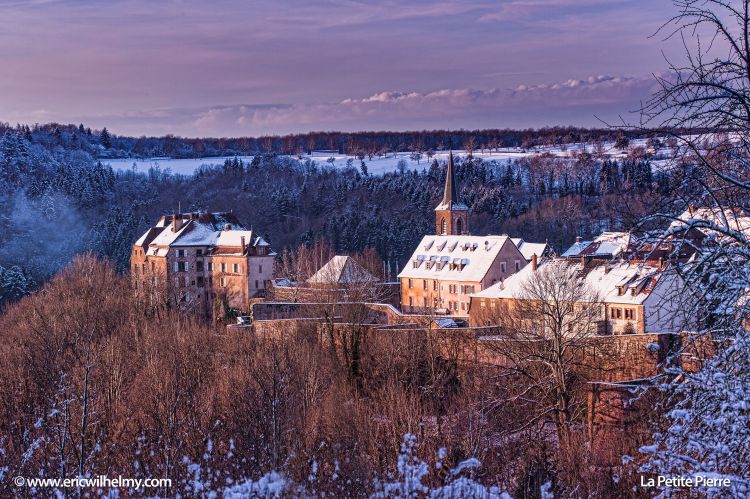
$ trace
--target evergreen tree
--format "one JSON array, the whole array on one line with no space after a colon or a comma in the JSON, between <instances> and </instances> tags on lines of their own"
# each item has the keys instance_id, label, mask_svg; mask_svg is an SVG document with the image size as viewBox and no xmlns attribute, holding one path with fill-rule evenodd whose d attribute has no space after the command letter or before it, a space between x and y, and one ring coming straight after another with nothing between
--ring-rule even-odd
<instances>
[{"instance_id":1,"label":"evergreen tree","mask_svg":"<svg viewBox=\"0 0 750 499\"><path fill-rule=\"evenodd\" d=\"M111 137L109 132L106 127L104 128L103 128L100 134L100 141L102 146L106 149L108 149L112 147Z\"/></svg>"}]
</instances>

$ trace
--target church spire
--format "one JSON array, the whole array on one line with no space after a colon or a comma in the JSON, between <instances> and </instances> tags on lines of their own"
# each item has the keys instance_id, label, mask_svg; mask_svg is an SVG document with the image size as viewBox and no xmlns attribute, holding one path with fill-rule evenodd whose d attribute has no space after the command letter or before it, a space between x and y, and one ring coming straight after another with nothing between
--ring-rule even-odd
<instances>
[{"instance_id":1,"label":"church spire","mask_svg":"<svg viewBox=\"0 0 750 499\"><path fill-rule=\"evenodd\" d=\"M446 176L444 188L444 194L441 203L435 208L436 216L436 234L441 235L453 235L468 234L468 207L460 202L454 173L453 154L450 150L447 166Z\"/></svg>"},{"instance_id":2,"label":"church spire","mask_svg":"<svg viewBox=\"0 0 750 499\"><path fill-rule=\"evenodd\" d=\"M453 204L459 204L458 196L454 177L453 158L452 149L449 154L447 165L447 170L443 197L441 205L451 209Z\"/></svg>"}]
</instances>

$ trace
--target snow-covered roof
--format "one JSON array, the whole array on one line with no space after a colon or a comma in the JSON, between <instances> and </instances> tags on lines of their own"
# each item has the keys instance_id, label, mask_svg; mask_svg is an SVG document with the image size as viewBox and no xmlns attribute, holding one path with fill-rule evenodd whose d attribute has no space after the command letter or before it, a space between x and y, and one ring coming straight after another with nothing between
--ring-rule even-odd
<instances>
[{"instance_id":1,"label":"snow-covered roof","mask_svg":"<svg viewBox=\"0 0 750 499\"><path fill-rule=\"evenodd\" d=\"M166 216L162 216L159 221L138 239L136 245L148 245L148 255L164 256L170 247L185 247L202 246L207 248L241 248L243 236L246 247L269 246L266 241L251 230L246 230L232 213L189 213ZM175 232L173 220L176 216L181 223L180 227Z\"/></svg>"},{"instance_id":2,"label":"snow-covered roof","mask_svg":"<svg viewBox=\"0 0 750 499\"><path fill-rule=\"evenodd\" d=\"M350 256L346 256L336 255L307 280L310 283L323 284L349 284L378 281L379 280L365 269Z\"/></svg>"},{"instance_id":3,"label":"snow-covered roof","mask_svg":"<svg viewBox=\"0 0 750 499\"><path fill-rule=\"evenodd\" d=\"M186 225L179 235L170 245L173 246L211 246L217 244L218 237L222 232L214 230L212 226L191 220Z\"/></svg>"},{"instance_id":4,"label":"snow-covered roof","mask_svg":"<svg viewBox=\"0 0 750 499\"><path fill-rule=\"evenodd\" d=\"M707 227L700 227L701 222L707 222L721 229L740 232L747 237L750 237L750 217L742 209L718 208L703 207L699 208L688 209L679 216L677 220L673 221L670 226L670 231L687 225L698 224L699 230L706 234L715 234L718 232Z\"/></svg>"},{"instance_id":5,"label":"snow-covered roof","mask_svg":"<svg viewBox=\"0 0 750 499\"><path fill-rule=\"evenodd\" d=\"M433 235L429 235L424 237L399 275L398 278L417 278L457 280L479 282L484 278L503 247L508 242L513 243L508 236ZM519 253L519 258L523 256Z\"/></svg>"},{"instance_id":6,"label":"snow-covered roof","mask_svg":"<svg viewBox=\"0 0 750 499\"><path fill-rule=\"evenodd\" d=\"M542 269L553 261L566 263L571 266L572 270L578 271L579 276L598 297L602 302L620 304L642 304L648 297L663 273L656 266L646 263L632 263L625 261L612 263L606 262L589 266L582 273L580 262L561 259L548 259L539 264L537 272ZM497 283L479 292L472 294L471 298L495 298L499 299L522 298L524 287L527 281L533 278L534 272L531 265L527 265L523 269L507 278L504 282Z\"/></svg>"},{"instance_id":7,"label":"snow-covered roof","mask_svg":"<svg viewBox=\"0 0 750 499\"><path fill-rule=\"evenodd\" d=\"M516 246L524 257L527 262L531 261L533 255L536 254L540 259L544 254L548 247L548 243L532 243L524 241L522 238L510 238Z\"/></svg>"},{"instance_id":8,"label":"snow-covered roof","mask_svg":"<svg viewBox=\"0 0 750 499\"><path fill-rule=\"evenodd\" d=\"M176 231L173 230L172 226L168 226L163 229L156 238L153 239L149 245L150 247L157 246L169 246L183 233L188 229L189 224L185 224Z\"/></svg>"},{"instance_id":9,"label":"snow-covered roof","mask_svg":"<svg viewBox=\"0 0 750 499\"><path fill-rule=\"evenodd\" d=\"M607 257L611 258L620 255L628 249L631 241L631 235L626 232L604 232L591 241L587 241L577 242L564 252L562 256L568 258L581 256L602 257Z\"/></svg>"},{"instance_id":10,"label":"snow-covered roof","mask_svg":"<svg viewBox=\"0 0 750 499\"><path fill-rule=\"evenodd\" d=\"M578 257L584 249L590 245L594 241L577 241L560 256L567 258Z\"/></svg>"},{"instance_id":11,"label":"snow-covered roof","mask_svg":"<svg viewBox=\"0 0 750 499\"><path fill-rule=\"evenodd\" d=\"M135 243L136 246L145 246L151 243L155 237L159 235L164 229L164 225L160 226L158 225L148 229Z\"/></svg>"}]
</instances>

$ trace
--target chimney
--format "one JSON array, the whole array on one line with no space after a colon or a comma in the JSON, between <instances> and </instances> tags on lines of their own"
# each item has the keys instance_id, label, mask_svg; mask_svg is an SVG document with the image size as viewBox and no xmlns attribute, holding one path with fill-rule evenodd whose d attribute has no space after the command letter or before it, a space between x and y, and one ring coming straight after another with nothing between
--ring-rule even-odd
<instances>
[{"instance_id":1,"label":"chimney","mask_svg":"<svg viewBox=\"0 0 750 499\"><path fill-rule=\"evenodd\" d=\"M586 264L586 257L585 255L581 255L581 262L580 260L581 267L581 271L585 270Z\"/></svg>"},{"instance_id":2,"label":"chimney","mask_svg":"<svg viewBox=\"0 0 750 499\"><path fill-rule=\"evenodd\" d=\"M534 272L537 270L538 266L538 261L536 253L532 254L531 264L532 266L532 271Z\"/></svg>"},{"instance_id":3,"label":"chimney","mask_svg":"<svg viewBox=\"0 0 750 499\"><path fill-rule=\"evenodd\" d=\"M574 241L578 244L579 243L581 243L581 238L580 236L576 236L576 240Z\"/></svg>"},{"instance_id":4,"label":"chimney","mask_svg":"<svg viewBox=\"0 0 750 499\"><path fill-rule=\"evenodd\" d=\"M240 240L241 242L241 254L245 255L244 254L246 249L246 241L245 236L241 236Z\"/></svg>"},{"instance_id":5,"label":"chimney","mask_svg":"<svg viewBox=\"0 0 750 499\"><path fill-rule=\"evenodd\" d=\"M232 225L230 224L226 224L224 230L227 231L231 231L232 229Z\"/></svg>"},{"instance_id":6,"label":"chimney","mask_svg":"<svg viewBox=\"0 0 750 499\"><path fill-rule=\"evenodd\" d=\"M607 274L610 270L609 260L604 263L604 269L603 267L604 273L605 274Z\"/></svg>"},{"instance_id":7,"label":"chimney","mask_svg":"<svg viewBox=\"0 0 750 499\"><path fill-rule=\"evenodd\" d=\"M172 228L173 232L176 232L180 230L183 224L182 214L180 213L174 213L173 216L172 224Z\"/></svg>"},{"instance_id":8,"label":"chimney","mask_svg":"<svg viewBox=\"0 0 750 499\"><path fill-rule=\"evenodd\" d=\"M660 270L661 271L664 265L664 259L663 257L659 257L658 262L658 270Z\"/></svg>"}]
</instances>

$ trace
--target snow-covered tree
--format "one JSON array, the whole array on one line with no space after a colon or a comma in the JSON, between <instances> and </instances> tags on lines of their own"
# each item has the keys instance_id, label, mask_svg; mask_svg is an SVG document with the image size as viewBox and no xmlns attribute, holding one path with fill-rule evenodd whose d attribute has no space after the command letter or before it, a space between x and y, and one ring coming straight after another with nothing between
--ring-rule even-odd
<instances>
[{"instance_id":1,"label":"snow-covered tree","mask_svg":"<svg viewBox=\"0 0 750 499\"><path fill-rule=\"evenodd\" d=\"M712 338L716 346L715 356L698 372L686 372L677 367L670 371L671 381L663 385L667 393L665 421L654 437L653 444L642 448L651 458L643 469L654 473L687 475L701 473L732 478L732 488L708 490L709 495L747 496L750 467L750 364L747 321L750 316L750 227L747 215L750 204L750 26L750 0L674 0L679 13L664 28L684 41L687 53L685 64L672 64L672 73L659 79L660 90L643 110L643 119L648 125L671 131L672 148L678 158L666 168L674 182L675 197L668 200L659 213L645 221L644 227L667 220L671 227L659 236L673 248L674 268L692 288L692 292L669 298L681 301L684 312L695 313L700 319L699 336ZM700 36L707 33L712 43L701 43ZM680 494L679 490L665 489L663 495ZM692 253L690 260L679 256Z\"/></svg>"}]
</instances>

